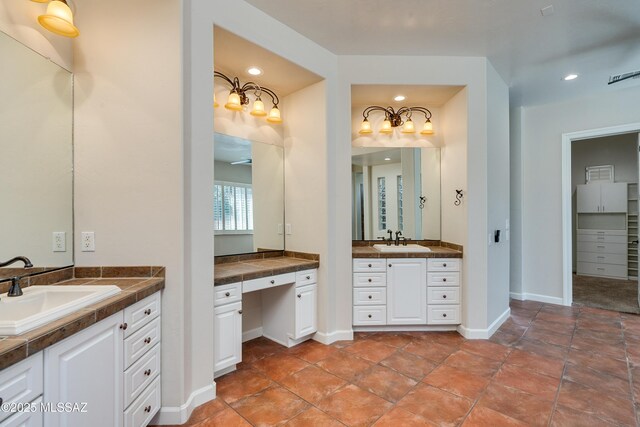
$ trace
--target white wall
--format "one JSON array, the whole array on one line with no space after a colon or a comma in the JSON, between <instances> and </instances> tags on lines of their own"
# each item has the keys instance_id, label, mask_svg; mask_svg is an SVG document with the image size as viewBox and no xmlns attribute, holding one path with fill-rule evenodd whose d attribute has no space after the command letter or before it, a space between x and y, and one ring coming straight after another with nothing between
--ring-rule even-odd
<instances>
[{"instance_id":1,"label":"white wall","mask_svg":"<svg viewBox=\"0 0 640 427\"><path fill-rule=\"evenodd\" d=\"M523 181L522 202L522 265L523 291L533 298L548 298L561 303L563 285L562 260L561 176L562 172L561 161L562 156L561 143L562 134L572 132L640 122L640 116L638 112L638 99L640 99L640 85L609 93L586 97L553 104L524 108L522 124L521 168ZM515 249L513 255L518 253Z\"/></svg>"},{"instance_id":2,"label":"white wall","mask_svg":"<svg viewBox=\"0 0 640 427\"><path fill-rule=\"evenodd\" d=\"M522 123L523 107L517 107L510 110L510 145L509 149L510 157L510 240L510 292L517 296L522 294L522 208L523 194L521 142L522 132Z\"/></svg>"},{"instance_id":3,"label":"white wall","mask_svg":"<svg viewBox=\"0 0 640 427\"><path fill-rule=\"evenodd\" d=\"M59 36L41 27L37 21L37 17L45 13L47 5L29 1L4 1L0 3L0 30L44 56L51 59L55 63L68 70L73 72L73 63L72 40L68 38ZM84 28L80 28L82 34Z\"/></svg>"},{"instance_id":4,"label":"white wall","mask_svg":"<svg viewBox=\"0 0 640 427\"><path fill-rule=\"evenodd\" d=\"M252 250L265 249L284 249L284 235L282 231L284 222L285 196L284 150L281 146L277 146L259 143L252 143L252 154L253 164L252 168L253 204L253 217L254 229ZM274 127L282 128L281 124Z\"/></svg>"}]
</instances>

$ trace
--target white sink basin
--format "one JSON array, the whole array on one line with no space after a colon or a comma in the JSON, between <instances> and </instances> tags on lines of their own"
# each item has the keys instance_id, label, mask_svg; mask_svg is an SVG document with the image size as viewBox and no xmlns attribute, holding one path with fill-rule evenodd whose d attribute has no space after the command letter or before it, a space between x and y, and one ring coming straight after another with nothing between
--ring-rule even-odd
<instances>
[{"instance_id":1,"label":"white sink basin","mask_svg":"<svg viewBox=\"0 0 640 427\"><path fill-rule=\"evenodd\" d=\"M385 244L373 244L374 249L384 253L396 253L415 252L419 252L423 253L428 252L432 251L427 247L416 244L407 244L406 246L402 245L396 246L394 245L388 246Z\"/></svg>"},{"instance_id":2,"label":"white sink basin","mask_svg":"<svg viewBox=\"0 0 640 427\"><path fill-rule=\"evenodd\" d=\"M21 334L58 319L75 311L122 292L120 288L114 285L96 286L58 286L52 285L50 286L32 286L23 289L23 295L18 297L7 297L6 293L0 295L0 336L8 336Z\"/></svg>"}]
</instances>

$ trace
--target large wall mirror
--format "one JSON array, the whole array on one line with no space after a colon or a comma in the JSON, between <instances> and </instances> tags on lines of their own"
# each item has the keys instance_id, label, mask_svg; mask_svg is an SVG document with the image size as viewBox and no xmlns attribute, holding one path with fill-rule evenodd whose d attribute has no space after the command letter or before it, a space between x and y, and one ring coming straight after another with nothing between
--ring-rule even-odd
<instances>
[{"instance_id":1,"label":"large wall mirror","mask_svg":"<svg viewBox=\"0 0 640 427\"><path fill-rule=\"evenodd\" d=\"M72 134L73 78L72 74L9 36L0 32L0 92L2 96L0 103L0 258L0 263L18 255L27 256L37 269L73 265L73 151ZM12 273L5 269L0 268L0 278ZM23 267L20 262L11 267Z\"/></svg>"},{"instance_id":2,"label":"large wall mirror","mask_svg":"<svg viewBox=\"0 0 640 427\"><path fill-rule=\"evenodd\" d=\"M387 230L402 231L403 237L415 240L440 240L440 148L431 148L352 147L352 236L353 240L373 240L383 237L388 237Z\"/></svg>"}]
</instances>

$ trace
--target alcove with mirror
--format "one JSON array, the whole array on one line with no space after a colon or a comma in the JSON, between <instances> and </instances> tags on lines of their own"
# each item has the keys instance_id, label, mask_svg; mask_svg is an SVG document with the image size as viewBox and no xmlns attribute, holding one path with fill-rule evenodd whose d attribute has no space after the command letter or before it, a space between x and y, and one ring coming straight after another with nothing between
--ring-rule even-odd
<instances>
[{"instance_id":1,"label":"alcove with mirror","mask_svg":"<svg viewBox=\"0 0 640 427\"><path fill-rule=\"evenodd\" d=\"M0 111L0 198L2 202L0 210L0 264L17 256L27 257L34 267L25 270L21 261L0 269L0 279L20 275L24 275L72 265L74 261L73 236L73 76L70 72L4 33L0 32L0 50L3 64L0 68L0 92L2 96Z\"/></svg>"}]
</instances>

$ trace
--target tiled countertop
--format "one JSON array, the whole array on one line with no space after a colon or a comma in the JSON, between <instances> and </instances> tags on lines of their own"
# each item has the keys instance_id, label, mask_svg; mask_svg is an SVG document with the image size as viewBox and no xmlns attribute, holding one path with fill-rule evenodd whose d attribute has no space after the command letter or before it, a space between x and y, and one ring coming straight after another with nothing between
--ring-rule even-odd
<instances>
[{"instance_id":1,"label":"tiled countertop","mask_svg":"<svg viewBox=\"0 0 640 427\"><path fill-rule=\"evenodd\" d=\"M216 286L275 275L311 269L319 268L319 261L285 256L261 259L257 259L222 263L216 263L214 275L214 286Z\"/></svg>"},{"instance_id":2,"label":"tiled countertop","mask_svg":"<svg viewBox=\"0 0 640 427\"><path fill-rule=\"evenodd\" d=\"M97 277L73 278L52 283L56 285L115 285L123 289L119 294L70 314L48 324L16 336L0 337L0 370L8 367L92 325L164 288L165 283L164 268L158 268L153 273L156 277L135 277L131 278L121 277ZM78 269L81 275L86 274L86 270ZM99 272L101 267L97 267Z\"/></svg>"},{"instance_id":3,"label":"tiled countertop","mask_svg":"<svg viewBox=\"0 0 640 427\"><path fill-rule=\"evenodd\" d=\"M431 252L406 252L384 253L377 250L370 246L352 246L352 257L355 258L462 258L463 254L462 251L442 246L428 246L431 250Z\"/></svg>"}]
</instances>

